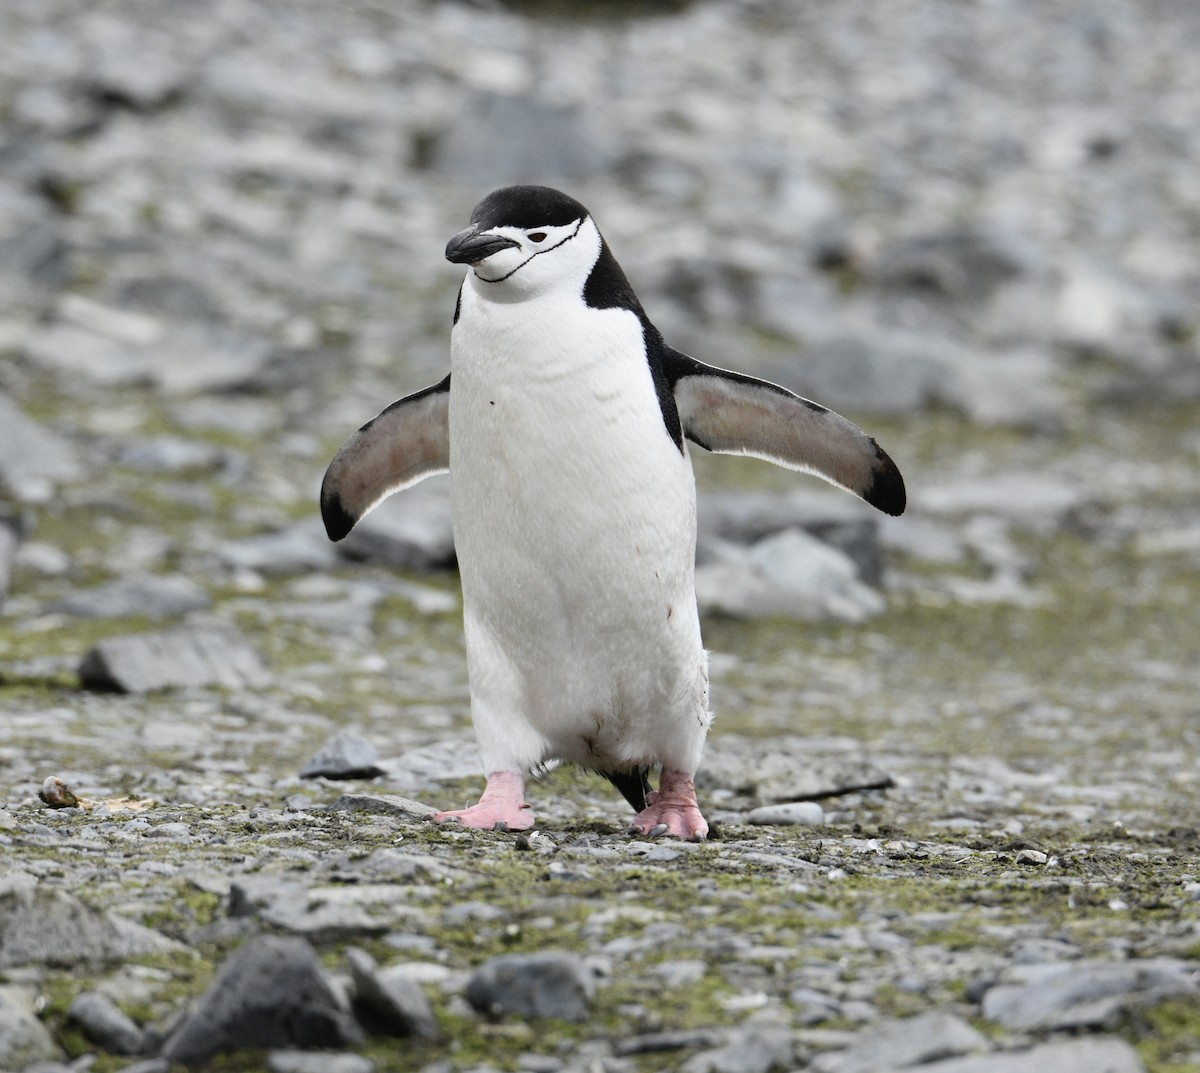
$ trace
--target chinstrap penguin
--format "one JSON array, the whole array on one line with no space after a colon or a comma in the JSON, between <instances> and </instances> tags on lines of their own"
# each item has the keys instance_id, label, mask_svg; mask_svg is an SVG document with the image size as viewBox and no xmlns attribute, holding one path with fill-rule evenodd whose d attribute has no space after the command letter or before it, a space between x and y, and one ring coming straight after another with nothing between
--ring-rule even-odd
<instances>
[{"instance_id":1,"label":"chinstrap penguin","mask_svg":"<svg viewBox=\"0 0 1200 1073\"><path fill-rule=\"evenodd\" d=\"M710 722L707 667L694 590L696 499L688 442L711 451L750 455L823 477L892 516L904 511L906 490L896 466L874 440L842 416L771 383L704 364L670 347L649 319L587 210L570 196L543 186L514 186L492 192L475 207L469 227L449 239L446 259L469 266L455 307L449 375L439 383L397 401L349 438L327 469L320 504L329 537L339 541L383 498L433 473L450 471L454 536L461 575L472 716L487 783L478 804L435 816L476 828L522 830L535 822L524 795L526 774L552 759L573 761L608 777L638 812L629 831L702 840L708 832L692 784ZM657 791L647 776L661 770Z\"/></svg>"}]
</instances>

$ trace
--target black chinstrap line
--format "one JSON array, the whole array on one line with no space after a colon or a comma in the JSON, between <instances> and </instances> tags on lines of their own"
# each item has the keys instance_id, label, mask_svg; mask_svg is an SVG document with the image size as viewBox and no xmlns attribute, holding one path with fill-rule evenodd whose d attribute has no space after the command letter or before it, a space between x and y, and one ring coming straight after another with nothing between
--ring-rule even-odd
<instances>
[{"instance_id":1,"label":"black chinstrap line","mask_svg":"<svg viewBox=\"0 0 1200 1073\"><path fill-rule=\"evenodd\" d=\"M557 249L577 236L586 217L582 217L577 223L575 230L553 246L535 252L504 276L493 279L489 279L479 276L476 270L476 278L488 283L497 283L505 281L510 278L518 271L538 256Z\"/></svg>"}]
</instances>

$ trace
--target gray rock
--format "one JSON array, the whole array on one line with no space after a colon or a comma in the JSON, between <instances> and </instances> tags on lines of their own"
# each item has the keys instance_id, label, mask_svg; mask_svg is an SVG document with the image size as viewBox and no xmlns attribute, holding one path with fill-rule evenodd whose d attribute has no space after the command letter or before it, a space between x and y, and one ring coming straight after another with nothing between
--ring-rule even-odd
<instances>
[{"instance_id":1,"label":"gray rock","mask_svg":"<svg viewBox=\"0 0 1200 1073\"><path fill-rule=\"evenodd\" d=\"M342 731L327 741L318 753L299 773L301 778L323 777L331 779L374 778L385 773L377 764L378 752L373 743L360 735L349 731Z\"/></svg>"},{"instance_id":2,"label":"gray rock","mask_svg":"<svg viewBox=\"0 0 1200 1073\"><path fill-rule=\"evenodd\" d=\"M286 576L330 569L336 559L336 553L314 521L271 533L225 542L218 547L217 554L223 565L232 569L251 570L270 576Z\"/></svg>"},{"instance_id":3,"label":"gray rock","mask_svg":"<svg viewBox=\"0 0 1200 1073\"><path fill-rule=\"evenodd\" d=\"M173 688L191 688L213 686L236 690L263 686L270 678L257 652L234 629L223 627L195 626L154 634L125 635L101 641L89 651L80 665L79 674L84 687L93 690L144 693Z\"/></svg>"},{"instance_id":4,"label":"gray rock","mask_svg":"<svg viewBox=\"0 0 1200 1073\"><path fill-rule=\"evenodd\" d=\"M389 778L406 787L433 786L449 780L479 777L479 762L472 749L464 749L461 739L448 739L405 751L401 756L387 759L384 763Z\"/></svg>"},{"instance_id":5,"label":"gray rock","mask_svg":"<svg viewBox=\"0 0 1200 1073\"><path fill-rule=\"evenodd\" d=\"M456 562L447 483L434 477L387 499L362 519L351 533L337 545L338 552L348 560L383 564L400 569L425 570L450 568Z\"/></svg>"},{"instance_id":6,"label":"gray rock","mask_svg":"<svg viewBox=\"0 0 1200 1073\"><path fill-rule=\"evenodd\" d=\"M1048 531L1059 527L1070 514L1088 501L1088 494L1078 482L1043 473L1008 472L938 485L930 485L920 490L915 497L921 509L943 515L980 513L995 515L1036 531Z\"/></svg>"},{"instance_id":7,"label":"gray rock","mask_svg":"<svg viewBox=\"0 0 1200 1073\"><path fill-rule=\"evenodd\" d=\"M182 474L192 472L210 472L220 468L227 452L211 444L174 436L165 435L121 444L116 451L116 461L121 465L143 472L161 474Z\"/></svg>"},{"instance_id":8,"label":"gray rock","mask_svg":"<svg viewBox=\"0 0 1200 1073\"><path fill-rule=\"evenodd\" d=\"M20 1070L36 1062L61 1060L64 1056L62 1050L39 1019L34 1009L35 991L21 986L0 984L0 1069Z\"/></svg>"},{"instance_id":9,"label":"gray rock","mask_svg":"<svg viewBox=\"0 0 1200 1073\"><path fill-rule=\"evenodd\" d=\"M11 882L0 893L0 968L33 964L73 967L81 963L106 963L149 954L179 952L183 947L159 933L113 913L91 909L64 892Z\"/></svg>"},{"instance_id":10,"label":"gray rock","mask_svg":"<svg viewBox=\"0 0 1200 1073\"><path fill-rule=\"evenodd\" d=\"M7 490L17 501L35 503L48 501L57 485L81 479L84 472L74 448L70 443L27 415L12 399L0 390L0 489Z\"/></svg>"},{"instance_id":11,"label":"gray rock","mask_svg":"<svg viewBox=\"0 0 1200 1073\"><path fill-rule=\"evenodd\" d=\"M953 228L899 239L885 246L870 271L871 278L886 286L913 289L956 301L977 301L987 298L1002 284L1031 270L1037 259L1032 249L1018 243L1011 234L982 228Z\"/></svg>"},{"instance_id":12,"label":"gray rock","mask_svg":"<svg viewBox=\"0 0 1200 1073\"><path fill-rule=\"evenodd\" d=\"M363 1056L351 1053L313 1052L285 1050L271 1052L268 1058L268 1069L273 1073L373 1073L376 1067L372 1060Z\"/></svg>"},{"instance_id":13,"label":"gray rock","mask_svg":"<svg viewBox=\"0 0 1200 1073\"><path fill-rule=\"evenodd\" d=\"M474 183L484 173L493 187L518 182L549 182L597 174L605 169L607 158L603 135L590 121L586 113L565 109L531 97L488 92L472 93L455 111L455 120L433 146L434 170Z\"/></svg>"},{"instance_id":14,"label":"gray rock","mask_svg":"<svg viewBox=\"0 0 1200 1073\"><path fill-rule=\"evenodd\" d=\"M512 1015L521 1018L556 1018L571 1021L582 1021L587 1017L595 986L595 977L591 968L578 956L561 952L502 955L483 964L472 976L467 987L466 998L477 1011L488 1016Z\"/></svg>"},{"instance_id":15,"label":"gray rock","mask_svg":"<svg viewBox=\"0 0 1200 1073\"><path fill-rule=\"evenodd\" d=\"M182 575L148 575L138 574L121 578L101 586L73 593L59 603L55 609L77 617L96 619L140 616L157 619L181 615L210 607L212 602L206 591L192 579Z\"/></svg>"},{"instance_id":16,"label":"gray rock","mask_svg":"<svg viewBox=\"0 0 1200 1073\"><path fill-rule=\"evenodd\" d=\"M354 1009L360 1020L370 1031L401 1037L435 1038L438 1034L438 1026L428 998L416 980L405 973L405 966L401 965L380 969L366 951L353 948L346 952L352 973Z\"/></svg>"},{"instance_id":17,"label":"gray rock","mask_svg":"<svg viewBox=\"0 0 1200 1073\"><path fill-rule=\"evenodd\" d=\"M655 1053L694 1048L716 1048L723 1038L723 1033L715 1029L692 1029L650 1033L619 1039L615 1042L614 1052L618 1057L639 1054Z\"/></svg>"},{"instance_id":18,"label":"gray rock","mask_svg":"<svg viewBox=\"0 0 1200 1073\"><path fill-rule=\"evenodd\" d=\"M753 796L765 804L833 797L868 789L884 789L894 784L892 778L866 758L851 750L840 750L832 756L814 750L812 742L796 737L780 737L773 739L769 748L755 740L724 738L720 752L715 750L697 775L697 784L707 789L725 789Z\"/></svg>"},{"instance_id":19,"label":"gray rock","mask_svg":"<svg viewBox=\"0 0 1200 1073\"><path fill-rule=\"evenodd\" d=\"M820 826L824 821L824 812L820 805L811 801L793 801L775 805L762 806L752 810L746 815L746 822L758 825L779 825Z\"/></svg>"},{"instance_id":20,"label":"gray rock","mask_svg":"<svg viewBox=\"0 0 1200 1073\"><path fill-rule=\"evenodd\" d=\"M223 965L211 988L166 1042L162 1053L169 1061L189 1066L202 1064L215 1055L251 1048L341 1048L359 1043L363 1037L360 1029L342 1008L313 948L304 939L259 936L247 940Z\"/></svg>"},{"instance_id":21,"label":"gray rock","mask_svg":"<svg viewBox=\"0 0 1200 1073\"><path fill-rule=\"evenodd\" d=\"M787 1027L773 1025L756 1025L735 1031L722 1047L694 1055L681 1065L682 1073L770 1073L781 1070L791 1070L794 1066L792 1034Z\"/></svg>"},{"instance_id":22,"label":"gray rock","mask_svg":"<svg viewBox=\"0 0 1200 1073\"><path fill-rule=\"evenodd\" d=\"M364 883L340 886L313 887L272 877L248 875L235 880L230 887L229 912L231 917L253 916L274 928L317 941L325 941L381 935L395 927L421 918L421 912L396 901L387 885Z\"/></svg>"},{"instance_id":23,"label":"gray rock","mask_svg":"<svg viewBox=\"0 0 1200 1073\"><path fill-rule=\"evenodd\" d=\"M811 1067L819 1073L878 1073L917 1066L924 1068L937 1060L989 1049L986 1038L961 1019L949 1013L934 1012L905 1019L885 1022L865 1029L846 1050L817 1055Z\"/></svg>"},{"instance_id":24,"label":"gray rock","mask_svg":"<svg viewBox=\"0 0 1200 1073\"><path fill-rule=\"evenodd\" d=\"M143 1031L132 1019L122 1012L110 998L100 992L86 991L77 996L68 1010L68 1018L80 1026L87 1038L109 1053L123 1055L137 1055L145 1050L145 1037Z\"/></svg>"},{"instance_id":25,"label":"gray rock","mask_svg":"<svg viewBox=\"0 0 1200 1073\"><path fill-rule=\"evenodd\" d=\"M1044 1070L1056 1073L1145 1073L1145 1067L1134 1049L1122 1039L1101 1037L1070 1040L1047 1043L1024 1050L948 1059L919 1066L921 1073L1031 1073Z\"/></svg>"},{"instance_id":26,"label":"gray rock","mask_svg":"<svg viewBox=\"0 0 1200 1073\"><path fill-rule=\"evenodd\" d=\"M719 613L741 618L785 616L811 621L831 620L858 623L881 613L886 606L881 594L860 581L855 564L847 555L800 530L790 529L767 538L746 549L726 545L719 550L717 560L696 568L697 599L702 613Z\"/></svg>"},{"instance_id":27,"label":"gray rock","mask_svg":"<svg viewBox=\"0 0 1200 1073\"><path fill-rule=\"evenodd\" d=\"M367 795L343 794L327 807L331 811L361 811L386 815L396 815L420 818L427 818L435 814L438 810L432 806L407 798L394 795Z\"/></svg>"},{"instance_id":28,"label":"gray rock","mask_svg":"<svg viewBox=\"0 0 1200 1073\"><path fill-rule=\"evenodd\" d=\"M798 337L804 345L804 360L765 364L760 374L804 396L841 409L860 412L907 414L923 408L937 398L951 371L971 359L950 343L919 332L882 328L866 323L829 329L827 312L814 323L808 316L799 326L771 323L766 326ZM789 317L786 304L773 318Z\"/></svg>"},{"instance_id":29,"label":"gray rock","mask_svg":"<svg viewBox=\"0 0 1200 1073\"><path fill-rule=\"evenodd\" d=\"M0 512L0 607L8 592L11 581L12 568L17 556L17 552L20 541L19 528L15 520Z\"/></svg>"},{"instance_id":30,"label":"gray rock","mask_svg":"<svg viewBox=\"0 0 1200 1073\"><path fill-rule=\"evenodd\" d=\"M712 546L715 540L748 545L787 529L799 528L841 551L854 561L861 579L871 585L878 585L882 580L883 562L879 536L879 523L870 508L847 495L797 491L786 494L736 491L702 493L698 506L697 562L703 563L719 556Z\"/></svg>"},{"instance_id":31,"label":"gray rock","mask_svg":"<svg viewBox=\"0 0 1200 1073\"><path fill-rule=\"evenodd\" d=\"M1009 1029L1021 1031L1085 1028L1114 1028L1127 1010L1150 1006L1167 999L1199 994L1195 969L1170 958L1113 962L1093 960L1020 967L1021 982L999 984L983 994L982 1016Z\"/></svg>"}]
</instances>

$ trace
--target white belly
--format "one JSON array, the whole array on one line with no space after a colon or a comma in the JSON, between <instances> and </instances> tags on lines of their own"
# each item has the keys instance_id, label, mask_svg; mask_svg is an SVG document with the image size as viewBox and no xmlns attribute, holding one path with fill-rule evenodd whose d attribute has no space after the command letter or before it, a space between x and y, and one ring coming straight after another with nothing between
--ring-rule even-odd
<instances>
[{"instance_id":1,"label":"white belly","mask_svg":"<svg viewBox=\"0 0 1200 1073\"><path fill-rule=\"evenodd\" d=\"M465 289L463 315L453 335L450 407L450 455L455 536L462 578L473 713L487 771L526 768L555 756L607 769L659 762L694 771L707 725L707 680L694 597L695 494L690 462L667 433L642 349L640 322L627 310L589 310L587 344L580 348L578 333L564 333L553 316L532 323L522 308L482 302Z\"/></svg>"}]
</instances>

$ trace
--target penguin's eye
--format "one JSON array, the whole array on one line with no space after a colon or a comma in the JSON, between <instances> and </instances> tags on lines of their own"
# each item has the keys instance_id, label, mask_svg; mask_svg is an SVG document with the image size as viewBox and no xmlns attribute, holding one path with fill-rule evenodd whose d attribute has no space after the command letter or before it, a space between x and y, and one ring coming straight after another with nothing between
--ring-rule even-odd
<instances>
[{"instance_id":1,"label":"penguin's eye","mask_svg":"<svg viewBox=\"0 0 1200 1073\"><path fill-rule=\"evenodd\" d=\"M543 232L534 232L527 235L529 240L536 243L543 241L547 238L547 233Z\"/></svg>"}]
</instances>

